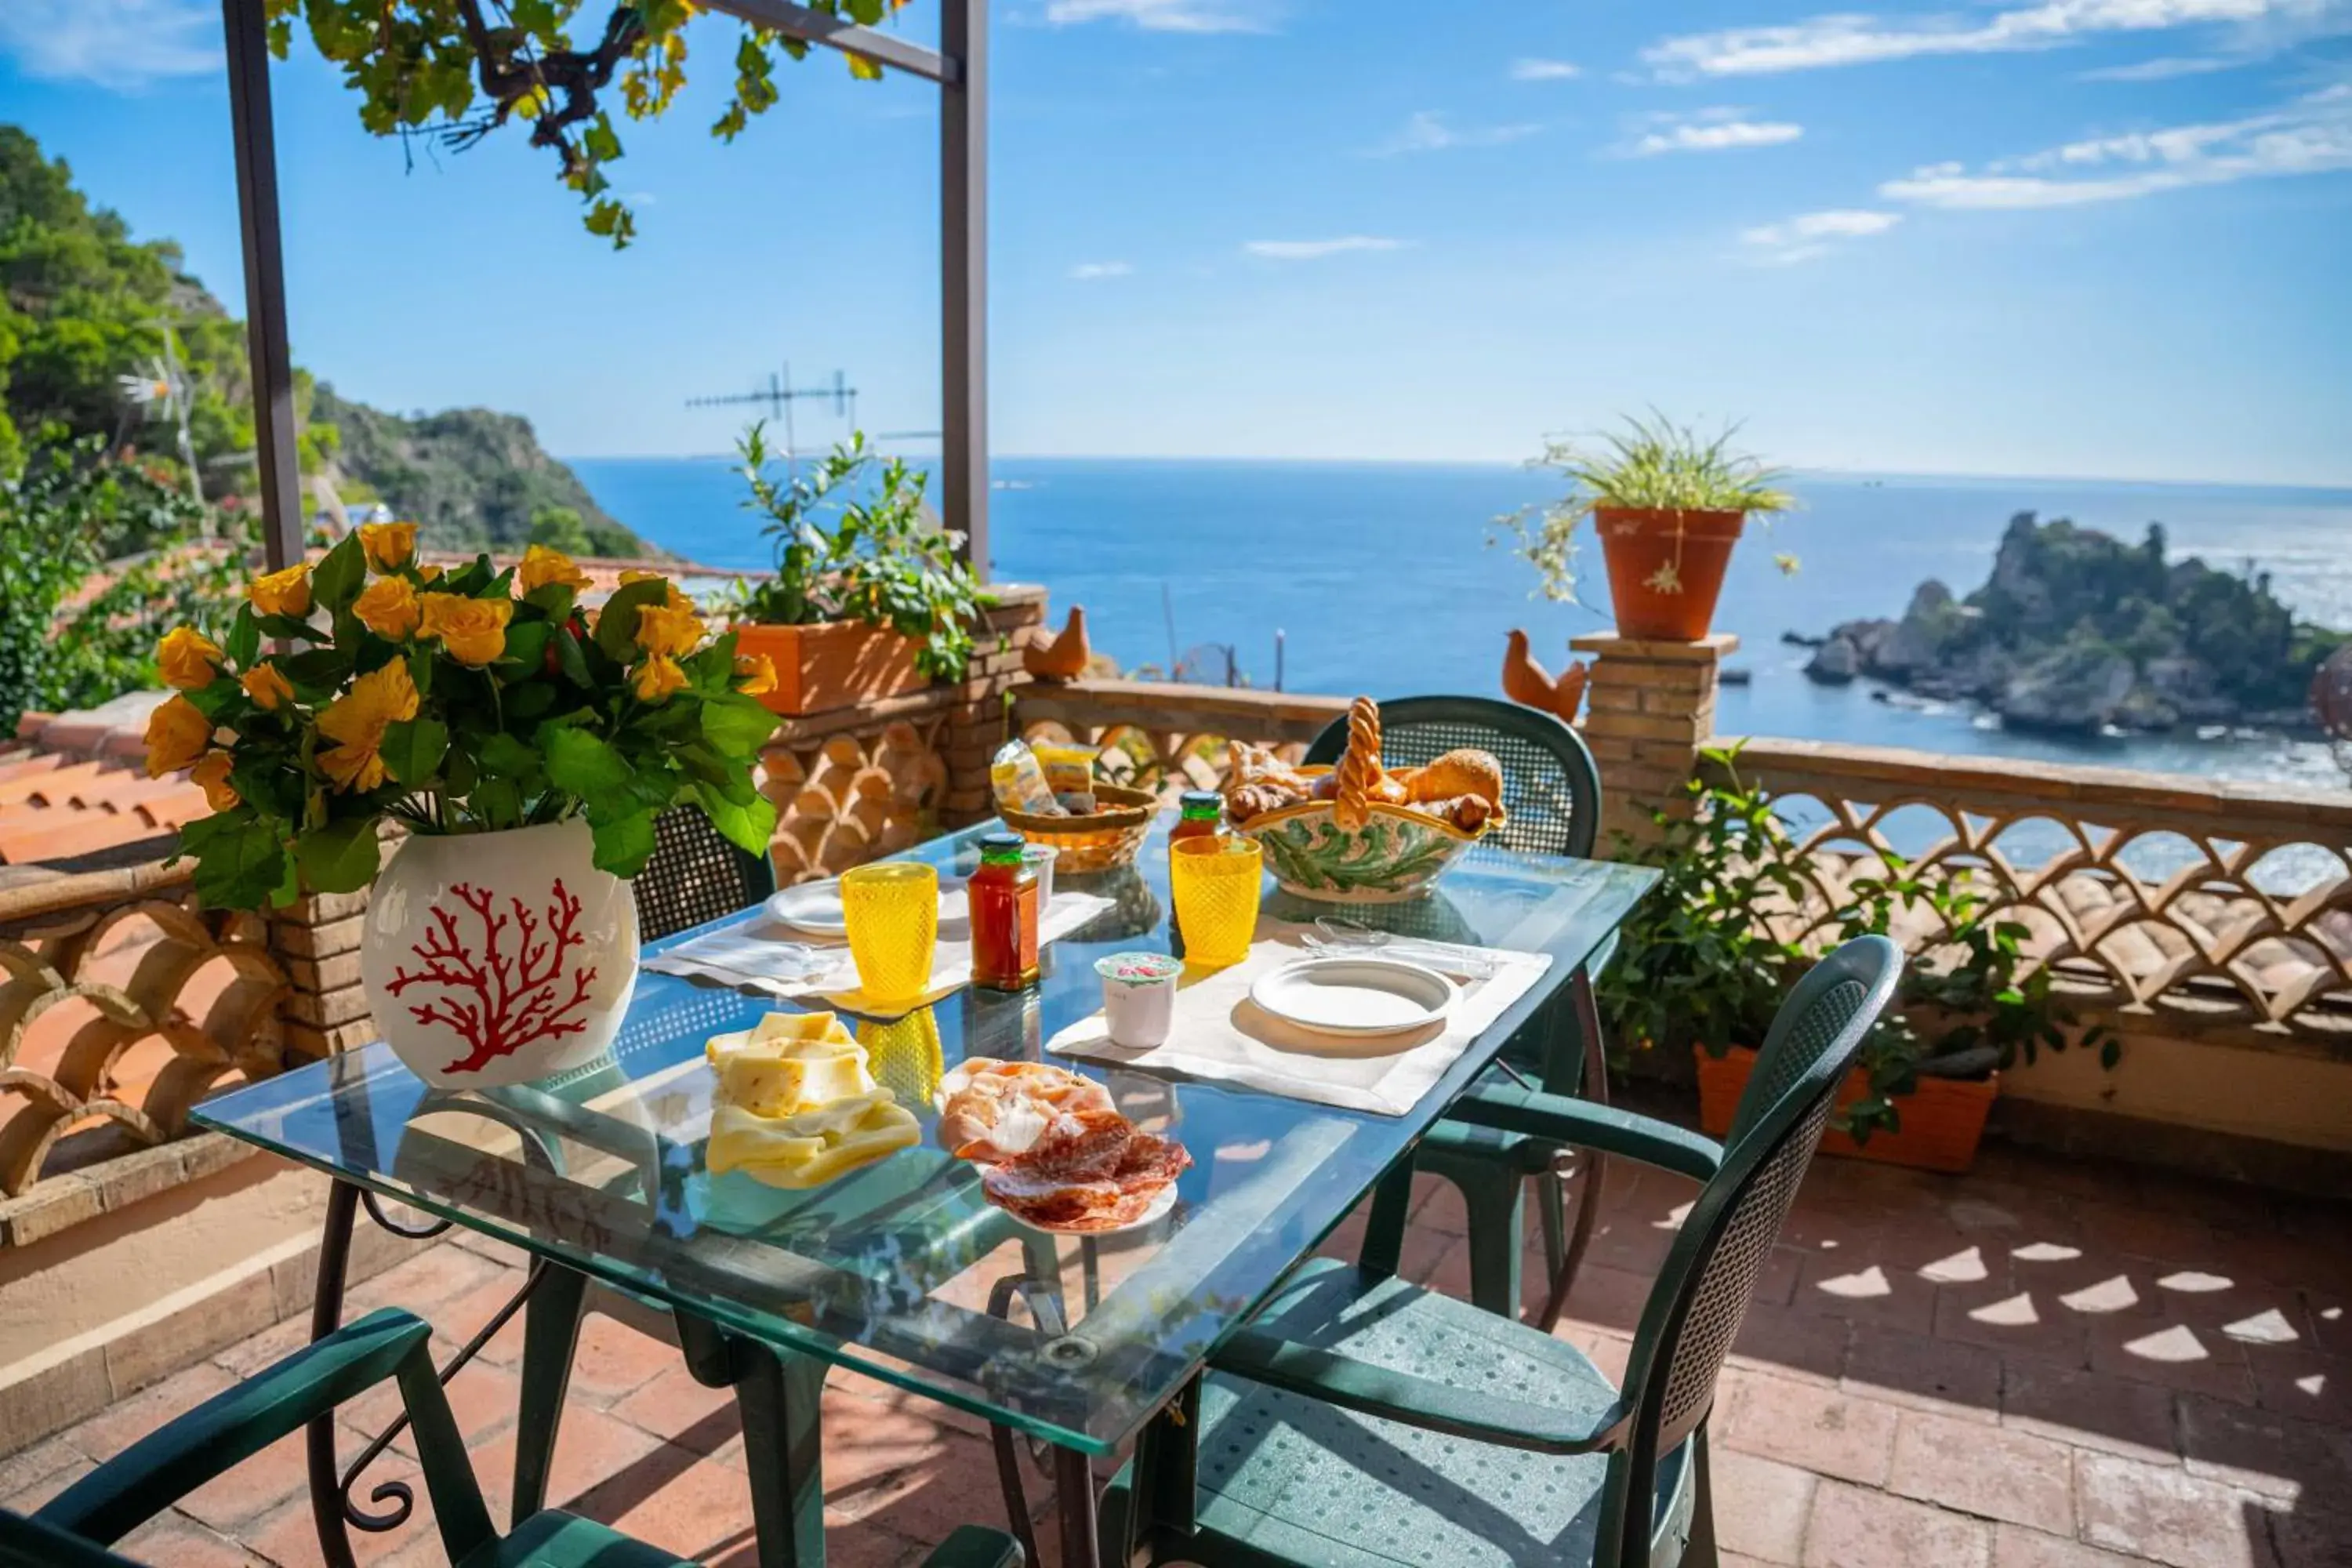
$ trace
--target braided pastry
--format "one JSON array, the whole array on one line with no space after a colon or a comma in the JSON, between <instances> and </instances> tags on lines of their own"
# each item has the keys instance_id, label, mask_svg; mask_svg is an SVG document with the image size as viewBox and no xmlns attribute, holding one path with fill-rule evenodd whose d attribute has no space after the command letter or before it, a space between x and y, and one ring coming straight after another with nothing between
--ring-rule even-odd
<instances>
[{"instance_id":1,"label":"braided pastry","mask_svg":"<svg viewBox=\"0 0 2352 1568\"><path fill-rule=\"evenodd\" d=\"M1337 789L1333 816L1336 826L1348 830L1360 829L1370 818L1370 808L1382 778L1381 720L1377 704L1368 697L1358 697L1351 705L1349 715L1347 749L1336 771Z\"/></svg>"}]
</instances>

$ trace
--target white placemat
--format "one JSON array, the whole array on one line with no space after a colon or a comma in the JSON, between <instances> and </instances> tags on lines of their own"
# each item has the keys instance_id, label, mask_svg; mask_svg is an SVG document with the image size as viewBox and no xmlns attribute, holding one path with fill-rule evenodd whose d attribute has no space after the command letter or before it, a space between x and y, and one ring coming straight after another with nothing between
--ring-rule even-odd
<instances>
[{"instance_id":1,"label":"white placemat","mask_svg":"<svg viewBox=\"0 0 2352 1568\"><path fill-rule=\"evenodd\" d=\"M1180 984L1171 1034L1160 1047L1138 1051L1111 1043L1100 1011L1064 1029L1046 1043L1046 1051L1142 1071L1235 1084L1270 1093L1379 1114L1406 1115L1467 1047L1550 969L1550 955L1494 949L1468 949L1491 962L1491 973L1482 978L1465 972L1476 965L1431 964L1452 971L1464 994L1448 1017L1414 1033L1370 1038L1343 1037L1306 1030L1265 1013L1248 998L1255 979L1281 964L1311 954L1301 940L1305 928L1262 918L1251 955L1239 964L1206 973L1189 970ZM1435 959L1443 944L1416 943L1416 961Z\"/></svg>"},{"instance_id":2,"label":"white placemat","mask_svg":"<svg viewBox=\"0 0 2352 1568\"><path fill-rule=\"evenodd\" d=\"M818 997L849 1011L873 1013L877 1008L859 991L855 965L846 941L813 935L760 915L746 922L699 937L642 961L645 969L702 979L792 1000ZM953 993L971 980L972 947L968 919L943 910L929 984L923 997L901 1006L920 1005ZM1040 921L1040 949L1114 908L1112 900L1097 894L1058 889Z\"/></svg>"}]
</instances>

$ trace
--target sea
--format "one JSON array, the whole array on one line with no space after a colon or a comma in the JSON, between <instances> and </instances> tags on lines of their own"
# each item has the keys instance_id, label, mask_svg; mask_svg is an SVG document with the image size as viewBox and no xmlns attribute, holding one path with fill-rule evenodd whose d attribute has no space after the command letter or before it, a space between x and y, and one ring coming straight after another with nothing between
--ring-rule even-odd
<instances>
[{"instance_id":1,"label":"sea","mask_svg":"<svg viewBox=\"0 0 2352 1568\"><path fill-rule=\"evenodd\" d=\"M1507 632L1526 628L1539 661L1556 670L1569 659L1569 637L1609 626L1608 586L1596 543L1579 553L1578 604L1537 597L1533 570L1496 539L1499 517L1557 498L1559 482L1546 472L1504 464L1000 458L992 464L991 552L994 577L1048 585L1056 618L1072 603L1086 606L1095 646L1129 668L1184 667L1189 678L1331 694L1496 693ZM1935 577L1962 595L1983 583L2011 516L2026 510L2137 540L2160 521L2174 556L2261 574L2302 619L2352 628L2352 489L1801 472L1790 478L1799 508L1747 538L1735 556L1715 623L1742 639L1729 664L1750 678L1719 698L1717 730L2344 788L2348 781L2328 744L2313 738L2249 731L2063 738L2011 731L1969 704L1924 701L1863 684L1818 687L1801 674L1810 651L1780 640L1859 616L1900 616L1917 584ZM770 555L730 458L575 458L571 464L604 510L663 548L723 572L763 569ZM1775 567L1779 552L1798 558L1792 575Z\"/></svg>"}]
</instances>

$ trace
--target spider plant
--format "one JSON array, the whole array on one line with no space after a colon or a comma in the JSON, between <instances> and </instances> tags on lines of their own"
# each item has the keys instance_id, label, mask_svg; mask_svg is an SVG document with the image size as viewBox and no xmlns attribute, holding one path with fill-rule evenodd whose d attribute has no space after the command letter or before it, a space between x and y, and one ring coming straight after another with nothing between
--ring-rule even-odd
<instances>
[{"instance_id":1,"label":"spider plant","mask_svg":"<svg viewBox=\"0 0 2352 1568\"><path fill-rule=\"evenodd\" d=\"M1682 511L1738 511L1767 517L1787 510L1794 502L1779 486L1786 472L1732 447L1739 426L1729 425L1710 437L1653 409L1648 417L1627 416L1620 427L1590 443L1572 437L1547 437L1544 453L1529 465L1559 471L1571 481L1568 496L1549 505L1530 506L1496 520L1517 538L1516 553L1538 569L1544 596L1556 601L1575 600L1574 552L1578 528L1596 508ZM1784 574L1796 569L1793 556L1774 556Z\"/></svg>"}]
</instances>

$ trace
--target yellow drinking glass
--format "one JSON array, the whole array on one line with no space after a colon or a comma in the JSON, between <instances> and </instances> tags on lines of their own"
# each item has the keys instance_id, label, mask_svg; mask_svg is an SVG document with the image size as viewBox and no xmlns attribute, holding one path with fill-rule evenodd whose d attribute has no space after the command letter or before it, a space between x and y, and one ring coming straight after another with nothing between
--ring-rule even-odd
<instances>
[{"instance_id":1,"label":"yellow drinking glass","mask_svg":"<svg viewBox=\"0 0 2352 1568\"><path fill-rule=\"evenodd\" d=\"M1242 962L1251 950L1260 902L1263 854L1258 842L1246 837L1199 837L1178 840L1171 846L1171 872L1177 920L1182 936L1187 963L1218 969Z\"/></svg>"},{"instance_id":2,"label":"yellow drinking glass","mask_svg":"<svg viewBox=\"0 0 2352 1568\"><path fill-rule=\"evenodd\" d=\"M842 901L849 944L862 987L869 1000L885 1005L919 1002L929 986L937 936L939 896L937 870L930 865L908 861L883 861L855 868L841 878Z\"/></svg>"}]
</instances>

